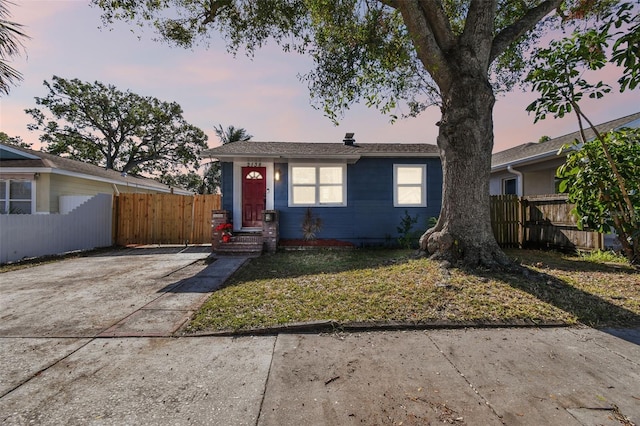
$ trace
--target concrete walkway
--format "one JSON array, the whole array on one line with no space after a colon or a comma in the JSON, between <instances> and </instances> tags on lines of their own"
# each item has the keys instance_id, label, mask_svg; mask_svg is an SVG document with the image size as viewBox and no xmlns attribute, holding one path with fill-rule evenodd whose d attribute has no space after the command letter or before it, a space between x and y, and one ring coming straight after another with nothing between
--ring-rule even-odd
<instances>
[{"instance_id":1,"label":"concrete walkway","mask_svg":"<svg viewBox=\"0 0 640 426\"><path fill-rule=\"evenodd\" d=\"M258 337L169 337L210 293L245 261L241 258L220 258L209 264L206 253L173 252L153 254L140 252L68 260L0 275L0 424L87 425L414 425L437 424L480 425L623 425L640 424L640 329L600 331L588 328L512 329L478 329L312 334L282 334Z\"/></svg>"}]
</instances>

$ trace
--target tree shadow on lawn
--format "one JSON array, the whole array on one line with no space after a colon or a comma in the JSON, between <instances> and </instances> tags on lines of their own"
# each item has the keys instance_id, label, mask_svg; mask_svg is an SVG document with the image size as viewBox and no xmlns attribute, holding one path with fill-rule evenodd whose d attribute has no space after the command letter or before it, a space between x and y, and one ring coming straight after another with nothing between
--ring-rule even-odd
<instances>
[{"instance_id":1,"label":"tree shadow on lawn","mask_svg":"<svg viewBox=\"0 0 640 426\"><path fill-rule=\"evenodd\" d=\"M603 297L578 288L559 278L547 273L537 271L525 265L514 267L514 271L510 273L500 273L500 279L512 287L526 292L540 300L573 315L582 324L605 331L609 329L635 329L640 330L640 314ZM489 279L496 279L498 274L494 272L468 271L467 272ZM605 272L613 272L612 268L606 265L593 264L593 270ZM622 304L626 298L621 296L620 303ZM567 264L564 270L571 271ZM559 270L558 264L553 267ZM637 341L630 340L637 344ZM615 272L621 272L616 269Z\"/></svg>"},{"instance_id":2,"label":"tree shadow on lawn","mask_svg":"<svg viewBox=\"0 0 640 426\"><path fill-rule=\"evenodd\" d=\"M532 250L520 249L510 249L504 251L508 256L525 266L534 265L558 270L566 272L575 272L577 268L582 272L593 272L616 273L638 276L638 281L640 284L640 271L634 269L625 265L613 263L599 263L580 259L578 256L572 257L570 253L565 254L570 258L561 258L562 253L555 251Z\"/></svg>"}]
</instances>

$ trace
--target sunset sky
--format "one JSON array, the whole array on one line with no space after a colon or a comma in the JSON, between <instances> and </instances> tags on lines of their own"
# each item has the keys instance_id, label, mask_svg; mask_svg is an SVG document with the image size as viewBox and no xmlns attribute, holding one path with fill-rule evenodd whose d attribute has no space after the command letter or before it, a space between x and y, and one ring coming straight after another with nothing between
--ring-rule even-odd
<instances>
[{"instance_id":1,"label":"sunset sky","mask_svg":"<svg viewBox=\"0 0 640 426\"><path fill-rule=\"evenodd\" d=\"M245 128L258 141L340 142L346 132L354 132L356 140L361 143L402 142L435 144L440 114L438 108L431 108L416 118L400 120L394 124L378 112L356 104L336 126L318 110L312 108L306 85L296 77L311 70L311 60L298 55L281 52L277 46L271 45L259 51L252 60L240 54L235 58L226 52L223 42L214 40L209 48L179 49L152 40L153 34L148 28L138 35L133 34L129 25L121 22L109 29L100 29L100 10L89 6L85 0L25 1L9 6L13 21L26 25L24 30L32 39L24 41L26 52L10 64L23 73L24 81L12 88L10 94L0 99L0 130L11 136L19 136L39 148L38 133L27 131L27 124L32 121L23 109L36 107L34 97L44 97L48 93L42 83L56 75L64 78L112 84L122 91L129 90L140 95L155 97L163 101L175 101L183 107L185 120L199 127L209 135L209 146L219 145L213 129L219 124ZM499 97L494 110L495 152L530 141L536 141L543 135L557 137L576 130L576 122L573 116L558 120L548 119L533 125L533 118L524 109L536 96L517 87L512 93ZM639 111L638 92L618 93L616 82L619 71L609 66L597 76L616 89L601 101L583 103L583 108L596 124Z\"/></svg>"}]
</instances>

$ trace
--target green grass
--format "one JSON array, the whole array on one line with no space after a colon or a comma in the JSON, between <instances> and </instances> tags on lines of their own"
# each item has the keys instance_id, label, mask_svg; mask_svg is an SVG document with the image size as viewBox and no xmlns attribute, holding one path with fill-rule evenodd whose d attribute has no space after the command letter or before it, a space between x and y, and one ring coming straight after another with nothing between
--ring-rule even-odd
<instances>
[{"instance_id":1,"label":"green grass","mask_svg":"<svg viewBox=\"0 0 640 426\"><path fill-rule=\"evenodd\" d=\"M187 328L187 332L234 331L312 321L332 320L341 324L357 323L376 324L405 323L409 324L452 323L553 323L621 326L640 322L640 274L622 263L608 264L597 263L581 257L534 251L514 251L507 253L527 268L527 276L517 273L468 271L459 269L444 271L436 263L424 258L414 259L411 251L391 250L355 250L343 251L282 252L257 258L234 275L223 288L213 294L196 314Z\"/></svg>"},{"instance_id":2,"label":"green grass","mask_svg":"<svg viewBox=\"0 0 640 426\"><path fill-rule=\"evenodd\" d=\"M596 250L592 251L577 252L581 259L588 262L601 263L614 263L622 264L626 263L626 258L620 254L610 250L602 251L604 250Z\"/></svg>"}]
</instances>

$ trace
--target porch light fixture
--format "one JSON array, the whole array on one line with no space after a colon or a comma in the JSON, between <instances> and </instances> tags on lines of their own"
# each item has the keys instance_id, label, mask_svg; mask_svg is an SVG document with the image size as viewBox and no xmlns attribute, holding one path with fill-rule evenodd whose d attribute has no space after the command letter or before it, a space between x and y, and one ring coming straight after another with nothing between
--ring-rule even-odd
<instances>
[{"instance_id":1,"label":"porch light fixture","mask_svg":"<svg viewBox=\"0 0 640 426\"><path fill-rule=\"evenodd\" d=\"M276 181L280 181L280 169L277 169L276 168L275 173L274 177Z\"/></svg>"}]
</instances>

